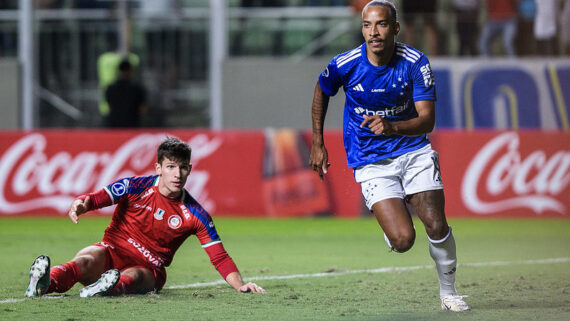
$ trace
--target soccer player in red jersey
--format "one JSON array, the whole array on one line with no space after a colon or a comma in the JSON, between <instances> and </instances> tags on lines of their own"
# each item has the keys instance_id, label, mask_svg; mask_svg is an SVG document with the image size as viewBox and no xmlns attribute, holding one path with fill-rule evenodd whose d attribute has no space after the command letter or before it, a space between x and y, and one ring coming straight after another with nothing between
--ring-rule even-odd
<instances>
[{"instance_id":1,"label":"soccer player in red jersey","mask_svg":"<svg viewBox=\"0 0 570 321\"><path fill-rule=\"evenodd\" d=\"M244 283L237 267L224 248L210 216L201 206L184 188L192 167L190 163L191 149L187 144L176 138L168 138L157 148L156 176L122 178L98 191L77 197L72 203L68 215L73 222L77 224L79 216L89 211L117 204L110 224L105 231L102 241L86 247L79 251L71 261L54 267L50 271L50 258L46 255L41 255L35 260L30 269L30 282L25 293L25 297L34 297L53 292L63 293L72 288L75 283L79 282L85 286L80 292L80 297L90 297L96 295L118 295L136 293L144 293L161 290L167 280L165 267L169 266L177 249L190 235L196 235L202 246L209 256L211 262L228 284L239 292L265 293L264 289L253 283Z\"/></svg>"}]
</instances>

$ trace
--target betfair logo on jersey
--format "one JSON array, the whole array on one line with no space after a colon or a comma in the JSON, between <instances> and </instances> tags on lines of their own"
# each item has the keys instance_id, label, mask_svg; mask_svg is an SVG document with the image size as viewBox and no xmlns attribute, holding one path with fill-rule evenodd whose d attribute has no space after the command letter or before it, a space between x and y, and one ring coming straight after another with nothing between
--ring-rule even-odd
<instances>
[{"instance_id":1,"label":"betfair logo on jersey","mask_svg":"<svg viewBox=\"0 0 570 321\"><path fill-rule=\"evenodd\" d=\"M157 220L162 220L165 212L164 210L159 208L154 214L154 218Z\"/></svg>"},{"instance_id":2,"label":"betfair logo on jersey","mask_svg":"<svg viewBox=\"0 0 570 321\"><path fill-rule=\"evenodd\" d=\"M358 107L354 108L354 112L359 115L364 115L371 116L378 115L382 117L393 116L397 115L403 112L406 108L406 104L400 106L396 106L392 108L387 108L379 110L372 110L362 107Z\"/></svg>"},{"instance_id":3,"label":"betfair logo on jersey","mask_svg":"<svg viewBox=\"0 0 570 321\"><path fill-rule=\"evenodd\" d=\"M128 188L129 183L128 179L124 179L121 181L115 182L110 188L113 195L119 197L125 194Z\"/></svg>"},{"instance_id":4,"label":"betfair logo on jersey","mask_svg":"<svg viewBox=\"0 0 570 321\"><path fill-rule=\"evenodd\" d=\"M430 65L428 63L420 68L420 70L422 73L424 81L425 87L429 87L435 84L435 83Z\"/></svg>"}]
</instances>

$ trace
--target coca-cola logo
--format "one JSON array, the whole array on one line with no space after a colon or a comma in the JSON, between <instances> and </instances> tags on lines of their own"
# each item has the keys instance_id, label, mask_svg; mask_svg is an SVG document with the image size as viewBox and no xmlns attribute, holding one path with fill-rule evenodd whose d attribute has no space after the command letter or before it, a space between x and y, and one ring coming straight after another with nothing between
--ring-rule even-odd
<instances>
[{"instance_id":1,"label":"coca-cola logo","mask_svg":"<svg viewBox=\"0 0 570 321\"><path fill-rule=\"evenodd\" d=\"M517 209L527 208L538 214L550 211L565 215L567 210L564 204L558 199L570 182L570 151L566 150L558 151L549 156L542 150L535 150L525 156L519 151L520 143L520 136L515 132L508 132L497 136L487 143L475 156L470 163L463 178L461 193L463 201L467 208L476 213L483 215ZM486 191L486 195L482 195L481 190Z\"/></svg>"},{"instance_id":2,"label":"coca-cola logo","mask_svg":"<svg viewBox=\"0 0 570 321\"><path fill-rule=\"evenodd\" d=\"M51 208L60 213L65 213L76 196L97 190L121 177L152 175L155 174L152 164L156 161L156 148L168 134L162 133L137 135L113 151L98 151L86 150L74 154L64 148L51 155L47 155L48 141L42 133L33 133L23 137L7 148L0 159L0 195L0 212L5 214L28 213L38 209ZM215 209L215 204L209 197L206 188L209 178L209 172L201 170L193 170L187 184L189 191L209 211ZM192 161L194 165L218 150L222 143L222 139L218 137L210 138L204 134L199 134L192 137L188 142L192 149Z\"/></svg>"}]
</instances>

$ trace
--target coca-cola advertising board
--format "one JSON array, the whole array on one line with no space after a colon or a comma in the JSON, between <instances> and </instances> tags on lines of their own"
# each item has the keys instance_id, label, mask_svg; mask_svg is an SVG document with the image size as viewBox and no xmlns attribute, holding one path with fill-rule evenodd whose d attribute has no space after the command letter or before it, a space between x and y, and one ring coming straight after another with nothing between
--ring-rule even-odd
<instances>
[{"instance_id":1,"label":"coca-cola advertising board","mask_svg":"<svg viewBox=\"0 0 570 321\"><path fill-rule=\"evenodd\" d=\"M342 159L335 164L336 169L323 184L308 166L309 148L299 132L288 130L281 130L270 133L262 131L215 131L197 130L147 131L50 130L33 132L0 132L0 208L0 215L65 215L72 201L76 196L98 190L116 180L123 177L155 174L156 148L168 136L175 136L189 143L192 149L192 171L185 187L209 212L216 215L271 216L296 216L336 214L342 216L360 215L361 203L358 185L352 181L352 172L344 166L343 153L340 136L337 132L326 133L326 137L331 141L331 156ZM110 214L114 208L100 209L99 214ZM333 197L341 197L342 201L336 202Z\"/></svg>"},{"instance_id":2,"label":"coca-cola advertising board","mask_svg":"<svg viewBox=\"0 0 570 321\"><path fill-rule=\"evenodd\" d=\"M355 217L369 214L363 205L360 187L354 181L352 170L347 168L341 131L333 130L324 133L331 165L323 183L309 167L310 131L283 130L235 131L184 130L156 131L52 130L30 132L16 131L0 132L0 216L29 215L65 215L74 197L97 190L121 177L155 174L156 147L166 136L176 136L189 143L192 148L192 170L186 188L213 216L256 216L269 217L329 215ZM457 131L438 131L430 136L434 147L439 153L446 196L446 211L448 216L502 217L507 216L534 217L570 217L570 132L508 131L471 132ZM106 215L113 211L111 206L96 213Z\"/></svg>"},{"instance_id":3,"label":"coca-cola advertising board","mask_svg":"<svg viewBox=\"0 0 570 321\"><path fill-rule=\"evenodd\" d=\"M491 132L478 131L474 132L442 132L432 135L432 144L439 152L446 197L446 210L448 216L463 215L486 217L502 216L547 217L568 218L570 213L570 132L554 131L521 131Z\"/></svg>"}]
</instances>

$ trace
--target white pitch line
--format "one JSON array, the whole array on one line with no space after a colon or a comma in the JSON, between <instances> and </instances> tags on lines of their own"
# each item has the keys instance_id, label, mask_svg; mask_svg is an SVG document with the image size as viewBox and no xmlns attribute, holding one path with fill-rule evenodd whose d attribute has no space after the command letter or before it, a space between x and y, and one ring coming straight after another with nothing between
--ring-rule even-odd
<instances>
[{"instance_id":1,"label":"white pitch line","mask_svg":"<svg viewBox=\"0 0 570 321\"><path fill-rule=\"evenodd\" d=\"M420 266L398 267L388 267L373 269L350 270L335 272L326 272L303 274L299 274L276 276L256 276L243 279L246 281L255 281L282 280L302 278L313 278L320 277L339 276L352 274L369 273L373 274L378 273L383 273L418 270L423 269L433 269L435 265L418 265ZM507 265L549 264L570 262L570 257L564 257L560 258L556 258L536 260L510 261L503 261L468 263L458 264L459 266L472 267L502 266ZM226 284L225 280L216 280L218 281L196 283L181 285L176 285L165 287L165 289L181 289L205 287ZM0 304L26 301L28 299L6 299L0 301ZM62 295L58 296L44 296L40 299L55 299L64 298L67 296Z\"/></svg>"},{"instance_id":2,"label":"white pitch line","mask_svg":"<svg viewBox=\"0 0 570 321\"><path fill-rule=\"evenodd\" d=\"M278 276L256 276L243 279L245 281L276 280L281 280L303 278L313 278L320 277L339 276L351 274L368 273L382 273L417 270L422 269L433 269L435 265L419 265L421 266L398 267L389 267L373 269L354 270L350 270L335 272L327 272L304 274L298 274ZM567 257L563 258L557 258L537 260L513 261L503 261L487 262L471 263L457 264L460 266L482 267L489 266L515 265L538 264L546 264L570 262L570 258ZM211 282L204 282L181 285L177 285L165 287L167 289L179 289L205 287L218 285L227 283L223 280L218 280Z\"/></svg>"},{"instance_id":3,"label":"white pitch line","mask_svg":"<svg viewBox=\"0 0 570 321\"><path fill-rule=\"evenodd\" d=\"M1 304L7 303L22 302L28 300L26 299L19 298L17 299L14 298L10 299L1 300L0 303ZM54 295L46 296L48 295L37 298L32 298L35 299L57 299L64 298L67 296L63 295Z\"/></svg>"}]
</instances>

